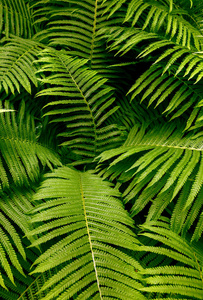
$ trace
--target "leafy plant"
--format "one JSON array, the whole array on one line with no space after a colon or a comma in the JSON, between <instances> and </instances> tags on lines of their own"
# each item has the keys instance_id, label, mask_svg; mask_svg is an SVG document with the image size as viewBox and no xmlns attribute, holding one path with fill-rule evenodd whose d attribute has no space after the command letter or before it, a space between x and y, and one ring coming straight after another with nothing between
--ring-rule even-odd
<instances>
[{"instance_id":1,"label":"leafy plant","mask_svg":"<svg viewBox=\"0 0 203 300\"><path fill-rule=\"evenodd\" d=\"M202 212L203 200L203 99L202 89L203 73L203 35L203 6L200 0L134 0L130 1L122 0L17 0L0 0L0 59L0 220L0 298L10 300L87 299L158 299L175 299L190 300L203 299L203 261L202 246L203 216Z\"/></svg>"}]
</instances>

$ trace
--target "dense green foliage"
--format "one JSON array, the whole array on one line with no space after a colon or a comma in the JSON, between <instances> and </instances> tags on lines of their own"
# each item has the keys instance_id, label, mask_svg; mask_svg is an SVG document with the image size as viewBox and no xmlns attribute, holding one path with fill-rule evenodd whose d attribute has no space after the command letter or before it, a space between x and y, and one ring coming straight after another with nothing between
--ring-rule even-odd
<instances>
[{"instance_id":1,"label":"dense green foliage","mask_svg":"<svg viewBox=\"0 0 203 300\"><path fill-rule=\"evenodd\" d=\"M1 37L0 56L0 221L0 299L39 300L58 299L95 300L99 299L146 300L178 299L187 300L203 299L203 244L201 239L203 230L203 89L203 2L198 0L0 0L0 33Z\"/></svg>"}]
</instances>

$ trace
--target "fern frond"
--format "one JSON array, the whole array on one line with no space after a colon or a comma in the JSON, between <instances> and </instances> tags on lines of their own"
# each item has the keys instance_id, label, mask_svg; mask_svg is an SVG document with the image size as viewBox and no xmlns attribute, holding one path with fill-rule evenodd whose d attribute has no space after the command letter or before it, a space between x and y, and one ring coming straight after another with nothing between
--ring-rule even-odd
<instances>
[{"instance_id":1,"label":"fern frond","mask_svg":"<svg viewBox=\"0 0 203 300\"><path fill-rule=\"evenodd\" d=\"M152 103L156 103L155 107L167 101L169 101L163 113L171 114L171 119L177 118L187 111L192 108L192 112L191 112L186 125L186 129L190 128L194 122L194 126L201 120L202 114L202 110L199 108L195 108L195 104L200 106L201 101L202 99L200 90L191 83L185 80L181 77L175 76L175 71L171 74L167 73L163 74L163 66L158 64L152 66L145 72L144 72L132 87L129 92L133 93L131 97L132 100L136 98L137 95L141 93L142 95L141 101L145 100L146 98L150 97L148 101L150 106Z\"/></svg>"},{"instance_id":2,"label":"fern frond","mask_svg":"<svg viewBox=\"0 0 203 300\"><path fill-rule=\"evenodd\" d=\"M38 293L43 284L52 276L56 273L56 269L51 270L46 272L39 275L29 275L31 265L34 261L39 255L39 251L35 249L28 249L29 244L27 240L23 237L22 241L26 254L26 261L22 259L18 256L20 262L23 268L23 270L26 276L22 274L12 266L11 267L12 272L15 280L14 285L4 273L2 277L5 283L7 289L0 286L0 295L1 299L12 300L28 300L33 299L39 300L46 295L46 292Z\"/></svg>"},{"instance_id":3,"label":"fern frond","mask_svg":"<svg viewBox=\"0 0 203 300\"><path fill-rule=\"evenodd\" d=\"M27 185L29 181L35 182L40 177L40 164L44 166L48 165L51 169L53 165L61 165L56 153L42 144L37 143L37 140L35 135L34 118L29 113L25 113L25 106L23 102L21 108L16 117L15 112L7 112L0 114L0 185L1 192L4 189L9 188L9 186L13 181L17 186ZM5 108L13 108L7 104L5 104Z\"/></svg>"},{"instance_id":4,"label":"fern frond","mask_svg":"<svg viewBox=\"0 0 203 300\"><path fill-rule=\"evenodd\" d=\"M109 49L113 51L114 50L118 50L117 53L123 55L128 52L132 49L135 49L140 52L142 51L136 48L137 44L146 40L157 39L160 37L155 33L151 32L149 33L145 31L140 30L140 28L132 28L117 26L113 26L109 28L101 28L98 34L102 35L103 34L107 38L107 42L110 44ZM168 40L167 44L173 44L173 42Z\"/></svg>"},{"instance_id":5,"label":"fern frond","mask_svg":"<svg viewBox=\"0 0 203 300\"><path fill-rule=\"evenodd\" d=\"M118 13L112 20L108 20L104 12L105 5L102 0L91 1L85 0L79 1L67 0L57 1L50 0L46 2L47 8L44 8L43 4L38 3L39 8L35 10L35 16L36 20L39 18L44 18L49 20L46 25L45 29L37 34L36 38L41 41L48 39L49 45L58 49L58 45L68 50L68 54L74 56L79 56L77 57L88 59L89 67L95 70L106 78L117 77L117 70L112 71L111 69L105 67L117 62L112 53L106 52L106 45L102 35L98 34L99 29L108 26L114 25L121 21L122 19Z\"/></svg>"},{"instance_id":6,"label":"fern frond","mask_svg":"<svg viewBox=\"0 0 203 300\"><path fill-rule=\"evenodd\" d=\"M199 28L193 20L193 12L191 12L191 8L187 5L187 0L183 3L176 3L176 5L172 5L173 1L168 1L164 2L159 0L159 1L133 0L128 4L128 6L124 22L131 22L133 27L135 26L151 32L159 32L163 36L167 36L169 40L174 39L177 44L181 44L182 46L186 46L190 49L192 45L197 49L201 49L202 45L201 36L201 32ZM122 0L120 1L112 1L108 4L105 12L109 12L109 16L113 15L127 0Z\"/></svg>"},{"instance_id":7,"label":"fern frond","mask_svg":"<svg viewBox=\"0 0 203 300\"><path fill-rule=\"evenodd\" d=\"M106 121L119 107L111 104L115 103L115 99L113 96L113 88L106 85L106 80L100 76L94 71L85 66L87 60L75 58L73 58L60 51L48 50L43 52L43 56L39 63L41 63L40 73L52 72L54 73L41 81L45 82L53 86L38 93L38 96L55 96L54 102L52 100L45 106L48 110L45 115L53 116L52 122L64 122L68 129L68 131L59 134L66 140L61 144L67 146L74 150L77 154L88 157L93 157L98 153L110 147L112 143L117 143L120 139L120 132L114 124L104 126Z\"/></svg>"},{"instance_id":8,"label":"fern frond","mask_svg":"<svg viewBox=\"0 0 203 300\"><path fill-rule=\"evenodd\" d=\"M202 202L199 197L201 193L203 182L203 176L201 175L203 158L202 153L202 138L190 133L185 134L181 129L180 124L178 130L175 124L167 125L156 125L151 129L142 128L142 130L137 130L136 126L129 134L129 137L123 146L115 150L110 150L103 153L99 156L101 162L111 159L111 162L105 176L114 179L114 172L121 182L126 182L130 181L123 194L126 202L133 201L133 206L131 212L133 216L141 211L149 202L153 202L148 214L147 220L158 219L163 212L173 199L176 199L177 195L180 197L174 209L173 222L179 222L179 228L178 232L188 230L194 222L201 210ZM183 226L185 221L188 226Z\"/></svg>"},{"instance_id":9,"label":"fern frond","mask_svg":"<svg viewBox=\"0 0 203 300\"><path fill-rule=\"evenodd\" d=\"M175 39L176 43L189 48L193 45L198 49L202 49L201 48L202 43L200 37L201 33L199 29L193 23L192 16L190 20L191 13L190 9L184 9L184 4L180 5L179 3L176 4L176 8L169 8L167 4L160 1L155 2L145 1L132 0L129 5L125 20L126 21L131 20L133 26L141 21L143 23L142 27L143 31L148 25L150 31L158 32L163 32L165 36L169 36L169 39ZM189 21L186 18L188 17Z\"/></svg>"},{"instance_id":10,"label":"fern frond","mask_svg":"<svg viewBox=\"0 0 203 300\"><path fill-rule=\"evenodd\" d=\"M6 38L10 37L11 34L17 36L27 38L31 38L33 34L32 18L29 3L27 3L23 0L1 0L0 3L0 35L5 34Z\"/></svg>"},{"instance_id":11,"label":"fern frond","mask_svg":"<svg viewBox=\"0 0 203 300\"><path fill-rule=\"evenodd\" d=\"M143 269L141 273L147 277L145 278L147 286L140 290L152 293L156 293L157 297L153 297L153 299L160 299L160 293L170 297L174 295L178 295L182 298L184 296L189 298L186 299L201 299L203 292L202 267L202 258L194 247L183 238L166 228L163 222L152 222L141 226L144 231L143 235L160 242L163 246L152 247L150 246L141 246L139 250L152 252L161 255L172 257L176 262L174 266L167 266Z\"/></svg>"},{"instance_id":12,"label":"fern frond","mask_svg":"<svg viewBox=\"0 0 203 300\"><path fill-rule=\"evenodd\" d=\"M180 46L176 45L173 45L173 49L172 47L166 50L163 54L159 55L158 59L153 63L156 64L163 60L164 60L169 57L170 58L166 64L166 65L163 70L162 74L163 74L168 70L172 67L171 66L175 65L176 61L179 61L179 65L178 69L175 74L175 77L182 70L184 69L183 77L187 76L185 75L190 75L188 80L192 79L193 77L197 77L196 79L196 83L201 80L203 76L202 71L202 67L203 61L201 57L195 53L194 54L194 49L190 51L185 47ZM162 47L165 47L168 43L169 45L168 40L166 42L165 40L161 41L152 43L138 55L142 58L144 57L151 54L152 52L156 51ZM171 44L170 42L170 46L172 46Z\"/></svg>"},{"instance_id":13,"label":"fern frond","mask_svg":"<svg viewBox=\"0 0 203 300\"><path fill-rule=\"evenodd\" d=\"M43 222L45 223L29 233L29 236L33 234L43 234L39 239L32 244L33 246L42 244L49 240L53 240L52 246L39 257L34 263L38 265L32 273L43 272L65 263L65 266L55 275L50 278L42 288L41 291L51 288L47 296L43 298L48 300L55 296L58 299L67 299L73 296L77 299L87 299L95 297L102 299L107 297L112 298L119 295L119 299L146 299L138 290L142 286L138 281L140 278L139 274L135 272L135 269L142 269L138 262L130 256L121 250L126 249L136 250L139 244L132 230L133 222L124 209L122 204L118 198L119 192L111 187L109 183L90 173L81 173L66 167L62 167L47 175L45 180L39 192L35 195L34 200L39 200L44 199L46 202L38 206L32 211L32 223ZM58 241L54 238L61 237Z\"/></svg>"},{"instance_id":14,"label":"fern frond","mask_svg":"<svg viewBox=\"0 0 203 300\"><path fill-rule=\"evenodd\" d=\"M11 91L14 95L16 92L16 88L19 94L21 85L28 93L31 93L31 81L36 87L38 83L37 79L35 74L37 69L33 64L33 62L36 58L38 53L43 48L37 42L16 37L10 40L5 45L0 48L0 58L1 62L0 71L0 91L4 90L7 94Z\"/></svg>"},{"instance_id":15,"label":"fern frond","mask_svg":"<svg viewBox=\"0 0 203 300\"><path fill-rule=\"evenodd\" d=\"M5 258L1 262L1 270L2 278L0 290L0 299L30 299L33 297L39 299L46 294L44 292L38 295L36 295L42 285L49 279L51 274L55 274L55 270L49 271L39 275L40 276L28 275L30 271L31 265L39 255L38 249L31 250L26 248L30 245L30 242L36 241L36 236L30 236L29 241L23 236L33 230L33 226L30 222L30 217L27 213L34 207L32 201L33 195L36 187L32 186L32 189L23 187L23 189L12 185L6 195L5 193L0 196L0 214L1 224L0 228L1 234L1 253L0 257L2 258L5 252ZM10 267L8 269L7 262Z\"/></svg>"},{"instance_id":16,"label":"fern frond","mask_svg":"<svg viewBox=\"0 0 203 300\"><path fill-rule=\"evenodd\" d=\"M19 288L18 292L19 294L17 300L28 300L32 298L33 297L37 300L39 300L46 296L47 293L45 292L39 292L40 288L49 280L51 276L55 275L56 271L54 268L53 270L45 272L37 276L30 276L30 278L28 277L30 282L26 285L24 285L24 291L23 289L21 293ZM8 299L10 300L12 298Z\"/></svg>"},{"instance_id":17,"label":"fern frond","mask_svg":"<svg viewBox=\"0 0 203 300\"><path fill-rule=\"evenodd\" d=\"M25 260L25 254L24 249L17 233L15 229L8 221L2 213L0 213L0 218L3 228L4 229L0 228L1 241L0 239L0 257L1 265L10 280L14 283L14 280L12 272L10 266L10 261L14 266L20 273L24 274L21 266L17 258L13 244L17 247L18 247L18 250L21 255ZM4 288L6 288L1 274L1 278L0 283ZM13 239L10 241L9 237ZM8 234L9 232L9 236L8 238ZM9 259L7 257L8 255Z\"/></svg>"},{"instance_id":18,"label":"fern frond","mask_svg":"<svg viewBox=\"0 0 203 300\"><path fill-rule=\"evenodd\" d=\"M24 234L28 233L32 228L31 224L28 221L29 217L25 214L32 209L33 205L31 204L31 200L33 195L33 191L28 191L25 187L21 188L13 186L12 186L9 191L8 195L4 194L1 195L1 198L0 209L3 214L11 220L21 229Z\"/></svg>"},{"instance_id":19,"label":"fern frond","mask_svg":"<svg viewBox=\"0 0 203 300\"><path fill-rule=\"evenodd\" d=\"M16 284L16 273L23 275L25 281L25 275L24 265L26 258L26 250L24 246L23 238L23 234L27 234L34 227L28 221L30 217L25 214L34 207L31 202L33 192L29 191L25 188L21 189L20 188L12 187L7 194L3 193L0 197L0 255L1 267L0 284L3 288L8 289L10 284L8 280L5 280L5 272L11 284ZM35 241L35 237L31 237L31 241Z\"/></svg>"},{"instance_id":20,"label":"fern frond","mask_svg":"<svg viewBox=\"0 0 203 300\"><path fill-rule=\"evenodd\" d=\"M198 222L193 235L191 241L197 241L201 238L203 230L203 214L202 212L199 218Z\"/></svg>"},{"instance_id":21,"label":"fern frond","mask_svg":"<svg viewBox=\"0 0 203 300\"><path fill-rule=\"evenodd\" d=\"M186 129L190 128L193 124L194 128L201 127L202 115L201 105L202 95L201 89L202 71L202 59L199 54L194 54L195 48L190 50L185 46L178 45L169 39L165 37L160 36L156 33L143 31L137 28L115 27L100 30L107 36L110 50L117 51L117 54L124 55L130 51L134 51L135 55L139 53L138 58L154 60L154 64L141 75L132 86L129 91L132 100L136 99L137 95L141 95L141 101L148 99L149 105L153 104L157 107L163 104L165 114L170 114L173 120L186 112L191 111L190 117L187 119ZM136 46L141 42L142 48ZM147 42L147 48L142 45ZM137 77L137 73L133 76ZM196 84L200 82L199 86Z\"/></svg>"}]
</instances>

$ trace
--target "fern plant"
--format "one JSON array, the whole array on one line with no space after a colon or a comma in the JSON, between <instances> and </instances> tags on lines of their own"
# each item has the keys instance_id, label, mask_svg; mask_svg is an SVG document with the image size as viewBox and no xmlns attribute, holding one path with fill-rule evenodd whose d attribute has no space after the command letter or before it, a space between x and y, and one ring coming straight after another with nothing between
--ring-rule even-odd
<instances>
[{"instance_id":1,"label":"fern plant","mask_svg":"<svg viewBox=\"0 0 203 300\"><path fill-rule=\"evenodd\" d=\"M202 286L202 264L203 260L202 257L201 244L195 244L191 246L186 239L183 239L172 231L171 231L167 220L147 223L141 226L142 230L141 234L151 239L161 242L161 246L141 246L139 251L148 251L160 255L167 256L173 259L173 264L160 266L153 268L145 268L142 272L145 276L145 280L148 286L141 289L145 291L150 291L150 293L155 293L156 296L153 296L153 299L178 299L176 295L181 295L181 297L187 297L187 299L202 299L202 295L203 291Z\"/></svg>"},{"instance_id":2,"label":"fern plant","mask_svg":"<svg viewBox=\"0 0 203 300\"><path fill-rule=\"evenodd\" d=\"M203 135L202 131L203 117L202 85L203 47L203 6L200 0L102 0L0 0L0 182L0 298L5 300L92 299L140 299L171 299L193 300L202 299L203 291L202 269L203 265L202 243L203 221Z\"/></svg>"},{"instance_id":3,"label":"fern plant","mask_svg":"<svg viewBox=\"0 0 203 300\"><path fill-rule=\"evenodd\" d=\"M135 251L139 244L139 242L132 230L133 224L132 220L122 206L121 202L116 197L120 196L117 190L110 187L108 182L103 181L97 176L90 173L81 173L66 167L57 169L54 173L47 174L47 178L33 200L47 199L46 203L39 205L31 212L33 216L30 222L34 223L43 222L43 225L31 231L28 235L43 234L40 238L33 242L32 246L39 245L53 239L52 246L39 257L34 263L38 265L33 272L35 273L44 272L62 264L66 263L64 267L43 286L42 291L55 285L44 299L51 299L56 296L59 299L69 298L76 295L78 299L82 299L110 297L114 297L119 293L120 299L133 298L146 299L138 290L141 286L140 277L135 270L141 269L140 264L130 256L125 253L123 249L129 249Z\"/></svg>"},{"instance_id":4,"label":"fern plant","mask_svg":"<svg viewBox=\"0 0 203 300\"><path fill-rule=\"evenodd\" d=\"M98 165L98 169L102 168L102 172L105 172L105 177L118 178L121 183L130 182L123 194L125 198L125 203L131 202L132 206L131 211L132 216L134 216L145 208L148 203L152 203L146 220L158 219L166 207L170 206L172 211L171 202L177 198L177 202L173 209L173 213L171 219L173 230L180 232L184 232L189 229L197 217L201 214L202 202L202 172L203 168L202 163L202 135L195 135L191 133L184 134L183 129L177 132L175 129L176 124L166 125L162 124L162 128L158 125L153 124L153 128L140 128L136 126L131 130L127 139L122 147L103 152L100 156L100 162L112 159L117 156L109 165L106 170ZM194 234L193 239L200 239L202 228L199 224Z\"/></svg>"}]
</instances>

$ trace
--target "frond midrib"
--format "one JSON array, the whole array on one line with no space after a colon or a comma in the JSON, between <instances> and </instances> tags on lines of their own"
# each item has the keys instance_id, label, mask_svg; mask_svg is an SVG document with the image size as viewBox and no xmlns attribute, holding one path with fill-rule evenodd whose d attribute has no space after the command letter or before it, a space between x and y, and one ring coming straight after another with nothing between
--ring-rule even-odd
<instances>
[{"instance_id":1,"label":"frond midrib","mask_svg":"<svg viewBox=\"0 0 203 300\"><path fill-rule=\"evenodd\" d=\"M17 299L18 300L23 299L23 298L27 291L29 291L32 285L36 282L38 282L36 281L40 278L41 274L37 276L30 285L28 285L27 289L25 289L22 293Z\"/></svg>"},{"instance_id":2,"label":"frond midrib","mask_svg":"<svg viewBox=\"0 0 203 300\"><path fill-rule=\"evenodd\" d=\"M47 146L49 145L44 145L41 143L35 140L30 140L27 138L17 137L11 136L13 137L3 136L0 135L0 139L4 141L8 140L10 141L14 141L16 143L20 143L30 145L28 146L33 146L33 148L34 150L37 146L45 148L51 151L53 151L55 150L50 147Z\"/></svg>"},{"instance_id":3,"label":"frond midrib","mask_svg":"<svg viewBox=\"0 0 203 300\"><path fill-rule=\"evenodd\" d=\"M96 263L94 255L93 247L91 238L90 233L88 221L87 216L85 203L85 199L84 194L82 182L82 177L83 176L79 175L80 184L80 188L81 194L82 202L84 213L85 220L87 232L89 242L92 258L94 268L95 272L96 279L99 292L100 298L101 300L103 299L102 296L99 280L98 275Z\"/></svg>"},{"instance_id":4,"label":"frond midrib","mask_svg":"<svg viewBox=\"0 0 203 300\"><path fill-rule=\"evenodd\" d=\"M96 153L96 149L97 145L96 140L97 142L97 137L96 126L93 114L89 104L84 95L82 91L75 80L67 66L60 55L58 56L62 64L67 71L75 85L77 89L80 93L83 99L84 100L90 114L92 120L94 135L94 141L95 139L94 148L94 156Z\"/></svg>"},{"instance_id":5,"label":"frond midrib","mask_svg":"<svg viewBox=\"0 0 203 300\"><path fill-rule=\"evenodd\" d=\"M122 146L123 150L125 147L127 151L128 150L136 146L136 147L143 146L147 146L150 148L159 147L163 147L175 149L179 149L195 151L203 151L203 142L201 146L194 147L196 146L191 146L177 145L179 143L181 143L181 139L180 137L178 141L177 139L177 143L175 144L175 141L171 141L174 145L171 145L168 141L169 140L168 139L163 141L163 143L153 143L152 138L150 138L150 140L143 141L145 140L143 140L137 143L132 142L130 145ZM183 144L185 140L186 140L186 143L189 139L190 138L186 139L185 139L183 136L182 140ZM198 144L201 142L197 141L196 144ZM168 142L168 144L166 143ZM195 145L195 141L194 143Z\"/></svg>"},{"instance_id":6,"label":"frond midrib","mask_svg":"<svg viewBox=\"0 0 203 300\"><path fill-rule=\"evenodd\" d=\"M27 53L31 53L33 49L34 49L38 47L40 46L37 44L35 45L34 45L24 52L18 57L13 62L9 67L5 73L1 76L0 77L0 82L4 82L2 81L6 79L5 78L10 71L11 73L11 71L16 64L17 66L18 61L19 61L25 56L26 56Z\"/></svg>"},{"instance_id":7,"label":"frond midrib","mask_svg":"<svg viewBox=\"0 0 203 300\"><path fill-rule=\"evenodd\" d=\"M169 145L157 144L153 144L141 143L139 144L134 144L137 146L141 146L145 145L151 147L163 147L177 149L182 149L194 151L203 151L203 147L201 148L188 147L184 146L175 146Z\"/></svg>"}]
</instances>

